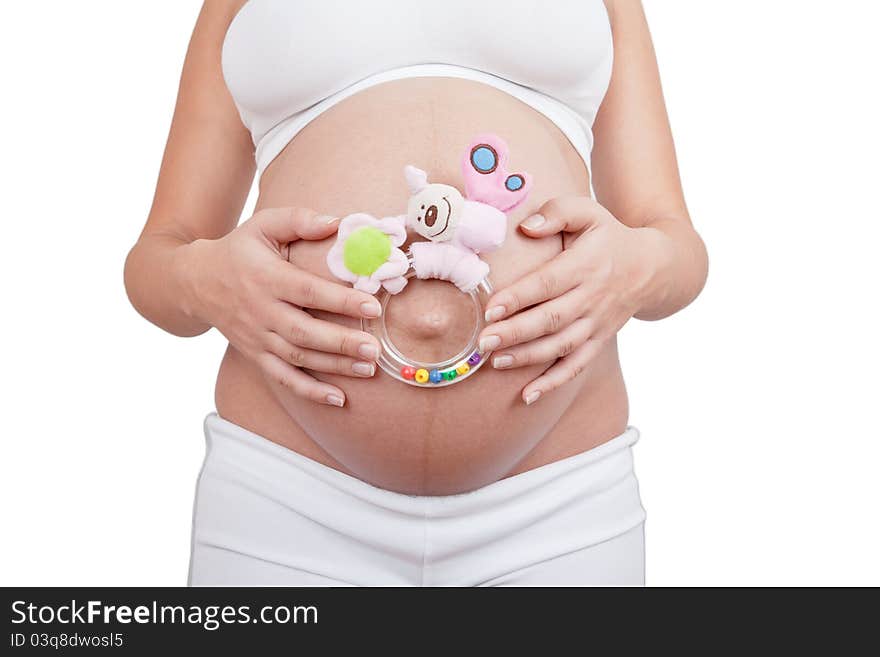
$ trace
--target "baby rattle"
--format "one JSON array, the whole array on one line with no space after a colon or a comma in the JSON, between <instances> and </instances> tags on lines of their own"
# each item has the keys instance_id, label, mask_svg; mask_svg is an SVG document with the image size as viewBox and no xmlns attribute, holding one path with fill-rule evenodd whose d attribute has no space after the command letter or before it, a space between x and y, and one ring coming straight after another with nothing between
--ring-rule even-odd
<instances>
[{"instance_id":1,"label":"baby rattle","mask_svg":"<svg viewBox=\"0 0 880 657\"><path fill-rule=\"evenodd\" d=\"M483 327L483 310L492 292L488 265L479 256L502 246L507 230L507 213L525 200L531 187L531 177L525 173L507 173L508 146L499 136L484 133L473 140L462 158L462 168L465 184L465 196L449 184L429 183L426 172L410 165L405 167L404 175L411 194L405 215L377 218L365 213L348 215L340 221L336 242L327 255L327 263L332 275L367 293L375 294L382 289L387 293L381 301L384 310L392 296L403 290L410 278L447 280L472 297L475 311L475 328L469 343L462 352L442 362L428 363L405 358L391 341L384 325L385 312L378 320L362 320L362 327L376 336L383 348L378 363L387 374L412 385L440 387L460 381L474 373L488 359L489 353L479 353L477 339ZM407 254L401 249L407 238L407 227L426 239L411 243Z\"/></svg>"}]
</instances>

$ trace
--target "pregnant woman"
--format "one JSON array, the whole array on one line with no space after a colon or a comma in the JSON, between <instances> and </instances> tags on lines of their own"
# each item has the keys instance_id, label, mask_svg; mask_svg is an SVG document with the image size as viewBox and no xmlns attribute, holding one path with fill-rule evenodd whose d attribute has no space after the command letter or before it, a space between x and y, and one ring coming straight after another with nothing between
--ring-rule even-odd
<instances>
[{"instance_id":1,"label":"pregnant woman","mask_svg":"<svg viewBox=\"0 0 880 657\"><path fill-rule=\"evenodd\" d=\"M205 421L208 450L196 494L190 579L194 585L532 585L641 584L644 577L643 515L630 453L639 433L628 425L627 399L615 336L629 318L663 319L693 301L703 286L707 268L706 252L687 215L647 24L638 0L582 0L558 3L449 0L441 5L417 1L209 0L201 10L184 66L178 100L150 216L126 263L126 286L133 304L148 320L179 336L195 336L215 327L230 341L216 383L216 412ZM531 192L508 216L503 247L483 255L494 290L485 301L478 340L484 366L459 382L434 388L406 384L377 367L383 345L361 322L383 322L395 345L413 358L435 362L460 351L475 329L473 302L449 281L413 279L388 303L333 276L326 261L342 219L356 212L387 218L405 214L410 191L402 171L412 163L436 182L466 190L461 157L475 136L486 133L499 135L509 147L508 169L530 174ZM260 187L255 214L238 225L255 174ZM403 249L423 239L411 230Z\"/></svg>"}]
</instances>

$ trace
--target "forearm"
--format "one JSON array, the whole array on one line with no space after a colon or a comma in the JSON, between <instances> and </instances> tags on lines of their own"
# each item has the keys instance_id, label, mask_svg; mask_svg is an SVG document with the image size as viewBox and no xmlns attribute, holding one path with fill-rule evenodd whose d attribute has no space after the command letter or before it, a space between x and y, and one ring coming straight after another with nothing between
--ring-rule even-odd
<instances>
[{"instance_id":1,"label":"forearm","mask_svg":"<svg viewBox=\"0 0 880 657\"><path fill-rule=\"evenodd\" d=\"M183 236L166 233L143 234L126 259L124 276L126 290L132 304L141 315L161 328L177 336L187 337L203 334L211 326L198 318L193 310L193 286L197 271L197 265L193 256L196 244Z\"/></svg>"},{"instance_id":2,"label":"forearm","mask_svg":"<svg viewBox=\"0 0 880 657\"><path fill-rule=\"evenodd\" d=\"M640 257L644 257L648 273L642 292L638 310L634 317L644 320L659 320L674 314L688 305L699 295L706 281L708 270L708 257L704 242L689 222L680 218L649 220L643 227L637 228L643 247Z\"/></svg>"}]
</instances>

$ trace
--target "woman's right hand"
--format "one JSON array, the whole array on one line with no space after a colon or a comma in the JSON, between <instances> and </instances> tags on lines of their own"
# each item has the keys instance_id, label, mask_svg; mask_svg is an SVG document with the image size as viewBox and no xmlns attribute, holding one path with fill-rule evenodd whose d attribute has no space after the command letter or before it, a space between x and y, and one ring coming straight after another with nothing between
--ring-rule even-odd
<instances>
[{"instance_id":1,"label":"woman's right hand","mask_svg":"<svg viewBox=\"0 0 880 657\"><path fill-rule=\"evenodd\" d=\"M288 260L290 243L299 240L323 240L337 231L339 219L320 215L311 210L299 208L263 209L224 237L214 240L197 240L189 245L188 279L190 312L201 320L217 328L237 350L259 366L268 379L289 388L296 395L321 403L341 407L345 402L345 393L337 387L318 380L303 370L363 378L373 376L380 348L376 339L364 332L315 318L305 310L311 308L356 318L372 318L381 315L381 305L373 296L327 280L299 268Z\"/></svg>"}]
</instances>

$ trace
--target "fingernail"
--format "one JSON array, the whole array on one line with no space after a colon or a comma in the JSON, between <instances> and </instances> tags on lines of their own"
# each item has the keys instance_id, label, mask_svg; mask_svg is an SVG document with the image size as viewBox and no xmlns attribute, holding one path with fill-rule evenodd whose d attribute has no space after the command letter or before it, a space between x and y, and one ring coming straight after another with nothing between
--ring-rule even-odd
<instances>
[{"instance_id":1,"label":"fingernail","mask_svg":"<svg viewBox=\"0 0 880 657\"><path fill-rule=\"evenodd\" d=\"M504 369L510 367L513 363L513 357L509 355L501 355L493 359L493 367L497 369Z\"/></svg>"},{"instance_id":2,"label":"fingernail","mask_svg":"<svg viewBox=\"0 0 880 657\"><path fill-rule=\"evenodd\" d=\"M361 314L366 317L371 318L375 318L380 316L382 312L381 305L377 302L365 302L360 305Z\"/></svg>"},{"instance_id":3,"label":"fingernail","mask_svg":"<svg viewBox=\"0 0 880 657\"><path fill-rule=\"evenodd\" d=\"M340 221L340 217L328 215L320 215L316 220L320 222L328 225L333 224Z\"/></svg>"},{"instance_id":4,"label":"fingernail","mask_svg":"<svg viewBox=\"0 0 880 657\"><path fill-rule=\"evenodd\" d=\"M499 336L492 335L484 337L480 340L479 345L479 349L481 353L489 352L500 346L501 342L501 338Z\"/></svg>"},{"instance_id":5,"label":"fingernail","mask_svg":"<svg viewBox=\"0 0 880 657\"><path fill-rule=\"evenodd\" d=\"M534 230L539 228L546 223L546 218L539 214L535 214L523 221L521 225L527 229Z\"/></svg>"},{"instance_id":6,"label":"fingernail","mask_svg":"<svg viewBox=\"0 0 880 657\"><path fill-rule=\"evenodd\" d=\"M495 321L500 318L504 315L506 311L506 307L498 305L500 306L494 306L490 308L485 311L484 316L486 322L491 322Z\"/></svg>"},{"instance_id":7,"label":"fingernail","mask_svg":"<svg viewBox=\"0 0 880 657\"><path fill-rule=\"evenodd\" d=\"M362 376L366 376L370 377L374 375L375 371L375 367L372 363L362 362L355 362L352 366L352 371L356 374Z\"/></svg>"},{"instance_id":8,"label":"fingernail","mask_svg":"<svg viewBox=\"0 0 880 657\"><path fill-rule=\"evenodd\" d=\"M329 394L325 397L328 404L338 407L343 407L345 402L344 398L338 395L334 394Z\"/></svg>"},{"instance_id":9,"label":"fingernail","mask_svg":"<svg viewBox=\"0 0 880 657\"><path fill-rule=\"evenodd\" d=\"M359 355L364 358L373 361L377 359L379 355L379 351L377 347L373 345L368 343L364 343L359 346L358 351Z\"/></svg>"},{"instance_id":10,"label":"fingernail","mask_svg":"<svg viewBox=\"0 0 880 657\"><path fill-rule=\"evenodd\" d=\"M539 391L532 391L525 396L524 401L527 406L532 404L537 401L540 397L542 393Z\"/></svg>"}]
</instances>

